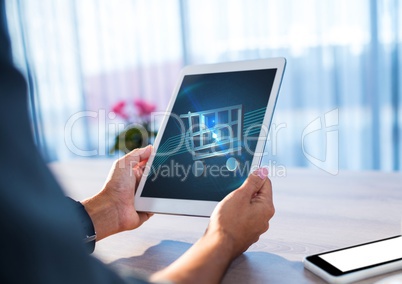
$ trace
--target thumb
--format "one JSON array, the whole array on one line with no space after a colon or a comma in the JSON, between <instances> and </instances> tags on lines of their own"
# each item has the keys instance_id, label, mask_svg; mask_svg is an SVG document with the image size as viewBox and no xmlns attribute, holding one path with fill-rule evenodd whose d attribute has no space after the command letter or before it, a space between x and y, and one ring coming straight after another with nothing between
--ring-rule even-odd
<instances>
[{"instance_id":1,"label":"thumb","mask_svg":"<svg viewBox=\"0 0 402 284\"><path fill-rule=\"evenodd\" d=\"M125 164L129 164L133 167L138 165L142 161L147 160L150 156L152 152L153 146L149 145L143 148L138 148L133 150L119 160Z\"/></svg>"},{"instance_id":2,"label":"thumb","mask_svg":"<svg viewBox=\"0 0 402 284\"><path fill-rule=\"evenodd\" d=\"M252 197L261 190L267 178L268 174L268 169L264 168L259 168L250 174L241 187L243 191L247 192L250 196L251 197Z\"/></svg>"},{"instance_id":3,"label":"thumb","mask_svg":"<svg viewBox=\"0 0 402 284\"><path fill-rule=\"evenodd\" d=\"M135 149L128 154L130 156L139 161L139 162L145 160L149 158L151 154L153 149L152 145L149 145L143 148L139 148Z\"/></svg>"}]
</instances>

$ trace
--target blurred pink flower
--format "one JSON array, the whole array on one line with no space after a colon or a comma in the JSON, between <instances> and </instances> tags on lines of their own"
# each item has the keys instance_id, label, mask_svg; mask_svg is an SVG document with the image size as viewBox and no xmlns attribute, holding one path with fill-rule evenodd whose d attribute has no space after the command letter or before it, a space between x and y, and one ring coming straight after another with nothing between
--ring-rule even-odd
<instances>
[{"instance_id":1,"label":"blurred pink flower","mask_svg":"<svg viewBox=\"0 0 402 284\"><path fill-rule=\"evenodd\" d=\"M137 107L138 113L141 116L147 116L149 115L156 110L156 105L152 104L149 103L144 100L139 99L139 100L134 101L134 105Z\"/></svg>"},{"instance_id":2,"label":"blurred pink flower","mask_svg":"<svg viewBox=\"0 0 402 284\"><path fill-rule=\"evenodd\" d=\"M127 113L125 111L126 102L122 100L122 101L117 102L112 108L112 111L117 115L123 118L124 119L128 119L129 117Z\"/></svg>"},{"instance_id":3,"label":"blurred pink flower","mask_svg":"<svg viewBox=\"0 0 402 284\"><path fill-rule=\"evenodd\" d=\"M131 100L121 100L114 104L111 110L119 117L125 119L126 128L118 134L115 138L114 144L110 150L110 154L116 151L121 151L125 153L153 142L153 140L157 132L153 129L153 125L151 123L151 113L156 110L156 105L153 104L141 99L136 99L133 104ZM147 135L143 136L145 130ZM113 120L115 118L108 117Z\"/></svg>"}]
</instances>

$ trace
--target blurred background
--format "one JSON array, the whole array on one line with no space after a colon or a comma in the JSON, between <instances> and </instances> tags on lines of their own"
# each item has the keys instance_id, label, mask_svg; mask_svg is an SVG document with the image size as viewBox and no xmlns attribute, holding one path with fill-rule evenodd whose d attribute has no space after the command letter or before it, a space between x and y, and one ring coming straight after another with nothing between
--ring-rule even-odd
<instances>
[{"instance_id":1,"label":"blurred background","mask_svg":"<svg viewBox=\"0 0 402 284\"><path fill-rule=\"evenodd\" d=\"M124 120L110 112L117 103L123 101L130 103L139 99L155 105L158 111L165 110L181 68L185 65L277 57L286 57L287 65L269 139L269 160L278 165L289 167L319 167L320 162L339 169L362 170L401 170L402 80L402 31L401 27L402 5L398 0L202 0L17 0L7 0L7 12L16 65L26 76L29 86L29 105L35 141L46 161L53 161L85 157L97 158L114 157L109 150L118 131L115 124Z\"/></svg>"}]
</instances>

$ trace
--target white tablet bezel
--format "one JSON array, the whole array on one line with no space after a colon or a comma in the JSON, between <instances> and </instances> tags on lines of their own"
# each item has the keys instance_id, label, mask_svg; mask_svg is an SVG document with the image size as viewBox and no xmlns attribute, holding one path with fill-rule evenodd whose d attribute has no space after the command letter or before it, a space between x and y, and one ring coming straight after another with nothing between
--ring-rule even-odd
<instances>
[{"instance_id":1,"label":"white tablet bezel","mask_svg":"<svg viewBox=\"0 0 402 284\"><path fill-rule=\"evenodd\" d=\"M210 216L218 202L214 201L187 200L166 198L144 197L141 196L145 183L156 153L159 146L169 118L184 78L187 75L206 74L237 71L269 69L277 69L273 83L264 118L263 125L270 126L286 63L286 58L272 58L268 59L211 64L187 66L182 69L175 87L164 117L154 143L154 150L144 170L143 176L138 186L135 198L135 207L137 211L167 214L199 216ZM256 146L255 153L263 153L267 141L260 139L261 135L268 136L260 133L260 136ZM251 166L251 169L261 166L262 155L254 155Z\"/></svg>"}]
</instances>

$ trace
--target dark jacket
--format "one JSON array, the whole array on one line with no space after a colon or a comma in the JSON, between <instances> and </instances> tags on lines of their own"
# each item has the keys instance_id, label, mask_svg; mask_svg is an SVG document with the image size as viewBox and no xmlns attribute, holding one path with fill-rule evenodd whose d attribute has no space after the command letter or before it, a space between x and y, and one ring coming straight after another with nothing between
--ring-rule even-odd
<instances>
[{"instance_id":1,"label":"dark jacket","mask_svg":"<svg viewBox=\"0 0 402 284\"><path fill-rule=\"evenodd\" d=\"M41 158L33 141L27 107L27 85L24 78L12 65L11 47L7 29L4 0L0 0L0 134L0 262L0 283L49 283L53 284L72 283L123 283L122 279L102 263L87 253L82 240L83 230L80 226L80 218L73 205L64 195L60 187Z\"/></svg>"}]
</instances>

